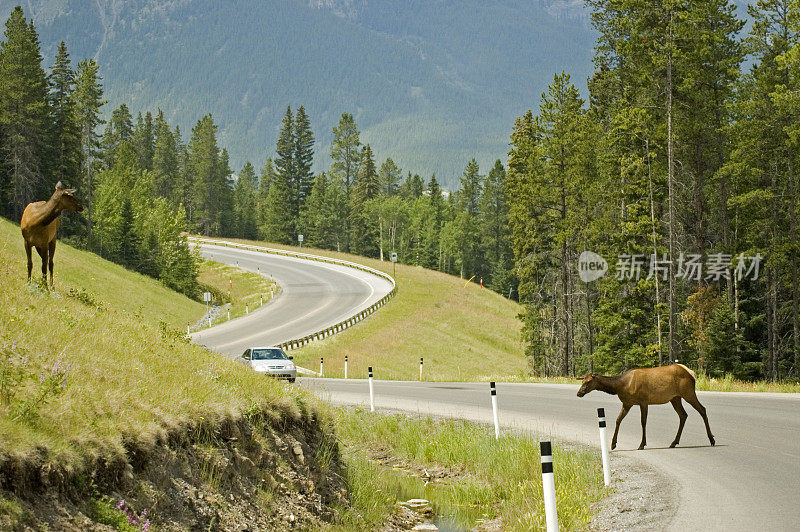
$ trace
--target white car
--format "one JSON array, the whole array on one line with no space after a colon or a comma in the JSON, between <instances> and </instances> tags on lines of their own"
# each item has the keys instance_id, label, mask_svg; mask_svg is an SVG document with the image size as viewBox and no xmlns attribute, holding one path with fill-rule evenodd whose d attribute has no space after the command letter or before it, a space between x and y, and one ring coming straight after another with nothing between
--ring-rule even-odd
<instances>
[{"instance_id":1,"label":"white car","mask_svg":"<svg viewBox=\"0 0 800 532\"><path fill-rule=\"evenodd\" d=\"M242 355L243 362L247 364L256 372L263 373L280 378L284 378L290 382L295 382L297 375L297 370L295 365L292 361L280 347L270 346L263 347L252 347L247 349Z\"/></svg>"}]
</instances>

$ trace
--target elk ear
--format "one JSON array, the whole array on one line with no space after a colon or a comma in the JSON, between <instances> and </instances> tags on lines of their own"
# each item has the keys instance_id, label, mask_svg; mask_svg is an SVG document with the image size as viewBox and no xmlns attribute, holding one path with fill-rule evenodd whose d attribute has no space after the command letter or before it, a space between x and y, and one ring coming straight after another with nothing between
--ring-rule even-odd
<instances>
[{"instance_id":1,"label":"elk ear","mask_svg":"<svg viewBox=\"0 0 800 532\"><path fill-rule=\"evenodd\" d=\"M55 184L55 189L58 190L63 190L64 188L64 187L61 181L58 181L56 185Z\"/></svg>"},{"instance_id":2,"label":"elk ear","mask_svg":"<svg viewBox=\"0 0 800 532\"><path fill-rule=\"evenodd\" d=\"M76 193L76 189L68 189L67 188L66 193L70 195L74 195Z\"/></svg>"}]
</instances>

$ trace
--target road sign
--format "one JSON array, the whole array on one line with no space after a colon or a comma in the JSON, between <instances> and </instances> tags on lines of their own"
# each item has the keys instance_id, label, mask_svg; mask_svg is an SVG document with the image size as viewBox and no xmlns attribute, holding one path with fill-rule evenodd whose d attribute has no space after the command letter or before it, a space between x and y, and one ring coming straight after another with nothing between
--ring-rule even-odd
<instances>
[{"instance_id":1,"label":"road sign","mask_svg":"<svg viewBox=\"0 0 800 532\"><path fill-rule=\"evenodd\" d=\"M298 236L298 240L299 242L303 242L304 238L304 235L300 234Z\"/></svg>"},{"instance_id":2,"label":"road sign","mask_svg":"<svg viewBox=\"0 0 800 532\"><path fill-rule=\"evenodd\" d=\"M392 252L391 255L391 262L397 262L397 254L396 252Z\"/></svg>"},{"instance_id":3,"label":"road sign","mask_svg":"<svg viewBox=\"0 0 800 532\"><path fill-rule=\"evenodd\" d=\"M203 301L205 302L209 302L212 300L210 292L204 292L203 297Z\"/></svg>"}]
</instances>

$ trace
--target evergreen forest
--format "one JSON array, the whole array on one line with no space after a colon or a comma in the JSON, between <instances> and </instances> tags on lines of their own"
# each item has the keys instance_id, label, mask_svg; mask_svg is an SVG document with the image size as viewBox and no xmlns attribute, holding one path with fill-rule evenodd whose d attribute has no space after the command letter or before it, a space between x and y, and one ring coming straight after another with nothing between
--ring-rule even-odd
<instances>
[{"instance_id":1,"label":"evergreen forest","mask_svg":"<svg viewBox=\"0 0 800 532\"><path fill-rule=\"evenodd\" d=\"M161 281L168 286L197 298L198 259L186 242L185 232L295 244L302 234L304 245L388 260L396 252L400 262L457 275L522 303L523 345L533 373L548 376L619 372L629 368L680 362L710 376L776 380L800 378L800 312L798 308L797 165L800 160L800 0L760 0L748 7L747 18L728 0L586 0L597 35L593 74L583 87L567 72L556 72L541 98L509 125L509 148L489 167L480 168L477 156L463 161L459 186L445 191L434 173L422 176L362 142L355 116L345 108L332 132L327 168L316 172L314 121L301 101L286 107L274 148L264 148L264 158L233 169L210 108L189 132L169 124L162 109L133 114L125 103L106 114L101 65L91 58L73 62L63 41L52 61L43 59L36 28L20 6L9 15L0 47L0 214L18 222L27 202L48 199L57 180L76 189L86 208L83 215L62 214L61 238ZM604 261L604 275L589 280L581 269L587 255Z\"/></svg>"}]
</instances>

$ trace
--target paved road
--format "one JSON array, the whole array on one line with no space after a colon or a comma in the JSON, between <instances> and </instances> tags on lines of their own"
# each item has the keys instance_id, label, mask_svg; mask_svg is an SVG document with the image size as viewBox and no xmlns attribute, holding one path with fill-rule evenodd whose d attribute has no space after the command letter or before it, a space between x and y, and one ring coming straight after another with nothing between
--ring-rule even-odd
<instances>
[{"instance_id":1,"label":"paved road","mask_svg":"<svg viewBox=\"0 0 800 532\"><path fill-rule=\"evenodd\" d=\"M667 472L676 482L680 498L676 515L672 523L653 523L653 530L687 531L702 530L780 531L800 529L800 394L756 394L701 392L698 398L706 406L717 446L709 446L702 420L697 412L686 404L689 415L679 448L667 449L677 430L678 418L670 405L649 407L648 448L637 452L641 432L638 408L634 408L623 421L616 453L631 455ZM609 441L620 405L617 398L596 391L581 399L576 397L578 385L498 383L501 424L598 446L596 407L605 407L610 426ZM488 384L398 382L394 381L375 381L376 407L460 418L489 423L492 419ZM368 404L368 388L366 380L301 379L303 384L327 399L340 404Z\"/></svg>"},{"instance_id":2,"label":"paved road","mask_svg":"<svg viewBox=\"0 0 800 532\"><path fill-rule=\"evenodd\" d=\"M387 280L364 271L337 265L214 245L204 244L200 246L202 257L237 266L243 269L269 275L280 285L281 291L271 302L247 315L213 327L196 332L191 335L192 340L226 356L239 356L248 346L261 345L274 345L318 331L352 316L365 309L391 291L392 287Z\"/></svg>"}]
</instances>

